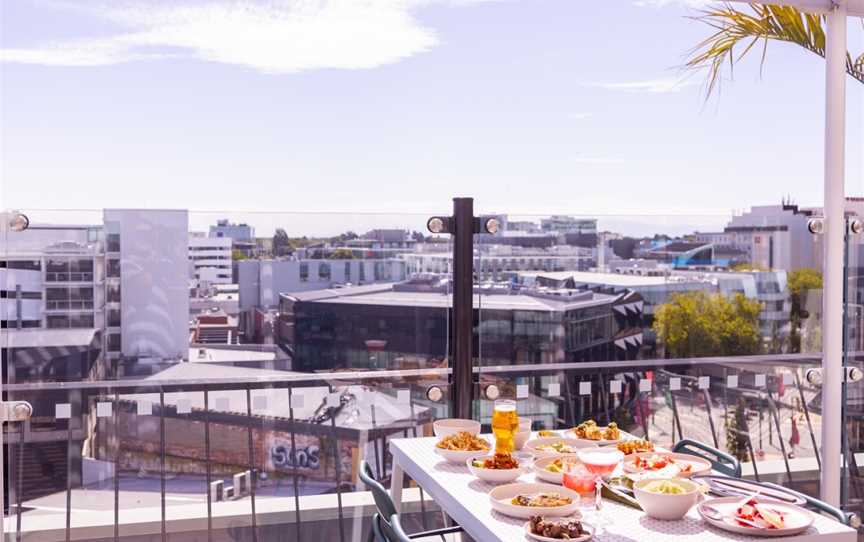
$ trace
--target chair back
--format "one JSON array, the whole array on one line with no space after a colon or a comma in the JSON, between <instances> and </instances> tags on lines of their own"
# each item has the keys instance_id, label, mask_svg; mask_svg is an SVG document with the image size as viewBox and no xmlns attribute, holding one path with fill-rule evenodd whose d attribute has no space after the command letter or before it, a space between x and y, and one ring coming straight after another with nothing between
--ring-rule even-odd
<instances>
[{"instance_id":1,"label":"chair back","mask_svg":"<svg viewBox=\"0 0 864 542\"><path fill-rule=\"evenodd\" d=\"M842 523L856 529L861 525L861 520L857 514L847 512L826 502L784 486L763 481L762 485L775 488L795 495L806 501L808 506L815 509L821 513L827 514Z\"/></svg>"},{"instance_id":2,"label":"chair back","mask_svg":"<svg viewBox=\"0 0 864 542\"><path fill-rule=\"evenodd\" d=\"M739 461L731 455L701 442L690 439L682 439L675 444L672 451L676 453L680 453L692 455L706 460L710 462L713 470L731 477L738 478L742 477L742 469Z\"/></svg>"},{"instance_id":3,"label":"chair back","mask_svg":"<svg viewBox=\"0 0 864 542\"><path fill-rule=\"evenodd\" d=\"M388 491L376 480L369 464L365 461L360 461L359 478L367 487L371 492L379 514L382 519L389 518L396 513L396 509Z\"/></svg>"}]
</instances>

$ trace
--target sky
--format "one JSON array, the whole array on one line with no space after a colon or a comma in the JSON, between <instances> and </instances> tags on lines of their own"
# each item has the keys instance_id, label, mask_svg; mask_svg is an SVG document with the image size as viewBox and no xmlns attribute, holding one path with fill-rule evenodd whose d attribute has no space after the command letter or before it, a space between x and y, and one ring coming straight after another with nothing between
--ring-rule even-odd
<instances>
[{"instance_id":1,"label":"sky","mask_svg":"<svg viewBox=\"0 0 864 542\"><path fill-rule=\"evenodd\" d=\"M790 197L801 205L822 205L824 126L824 60L793 45L770 43L765 67L760 71L758 53L738 66L717 97L705 101L704 74L681 69L689 52L710 30L692 17L705 2L698 0L156 0L6 0L0 3L0 207L26 210L38 221L86 222L104 207L188 208L193 228L202 229L221 216L253 223L264 236L278 225L301 235L389 225L420 228L429 214L447 212L453 196L474 196L478 210L526 218L555 213L600 217L601 225L629 233L721 228L732 212ZM847 78L847 195L864 195L864 85ZM864 52L864 29L859 21L850 21L850 50Z\"/></svg>"}]
</instances>

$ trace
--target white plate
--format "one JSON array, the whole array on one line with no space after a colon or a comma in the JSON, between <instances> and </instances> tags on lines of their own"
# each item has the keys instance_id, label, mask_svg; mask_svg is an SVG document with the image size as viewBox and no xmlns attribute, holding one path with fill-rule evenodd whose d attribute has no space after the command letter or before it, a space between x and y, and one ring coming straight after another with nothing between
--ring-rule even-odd
<instances>
[{"instance_id":1,"label":"white plate","mask_svg":"<svg viewBox=\"0 0 864 542\"><path fill-rule=\"evenodd\" d=\"M532 539L542 542L559 542L564 539L556 539L535 534L531 532L530 520L524 524L526 536ZM582 526L588 533L580 537L573 539L566 539L570 542L584 542L593 538L595 531L594 527L582 521Z\"/></svg>"},{"instance_id":2,"label":"white plate","mask_svg":"<svg viewBox=\"0 0 864 542\"><path fill-rule=\"evenodd\" d=\"M434 435L440 438L454 434L463 431L476 435L480 433L481 425L478 421L472 420L453 418L440 419L433 422L433 427Z\"/></svg>"},{"instance_id":3,"label":"white plate","mask_svg":"<svg viewBox=\"0 0 864 542\"><path fill-rule=\"evenodd\" d=\"M489 450L469 451L460 451L438 448L436 444L434 451L448 461L453 463L464 464L470 458L487 455L491 450L491 445Z\"/></svg>"},{"instance_id":4,"label":"white plate","mask_svg":"<svg viewBox=\"0 0 864 542\"><path fill-rule=\"evenodd\" d=\"M808 511L800 507L771 500L762 501L768 506L779 511L784 514L787 527L780 529L762 529L754 527L748 527L737 524L732 517L742 499L738 497L725 497L705 501L696 506L697 510L704 520L711 525L724 530L736 533L740 533L752 536L778 537L799 534L807 530L812 524L814 520L813 515ZM724 520L718 520L703 513L702 507L707 505L714 508L724 515Z\"/></svg>"},{"instance_id":5,"label":"white plate","mask_svg":"<svg viewBox=\"0 0 864 542\"><path fill-rule=\"evenodd\" d=\"M665 469L650 470L652 469L642 469L635 467L634 463L637 458L649 458L654 455L668 456L678 463L686 463L692 465L691 473L677 473L678 477L688 478L694 475L705 474L711 472L711 463L706 460L693 455L677 453L666 453L654 451L656 452L644 452L627 455L624 460L623 465L624 472L641 474L652 473L660 473Z\"/></svg>"},{"instance_id":6,"label":"white plate","mask_svg":"<svg viewBox=\"0 0 864 542\"><path fill-rule=\"evenodd\" d=\"M482 456L477 456L470 459L466 460L466 464L470 472L479 479L492 483L505 483L512 482L528 470L521 461L519 467L512 469L490 469L473 466L472 462L478 459L483 459L493 456L486 454Z\"/></svg>"},{"instance_id":7,"label":"white plate","mask_svg":"<svg viewBox=\"0 0 864 542\"><path fill-rule=\"evenodd\" d=\"M553 456L542 458L535 461L533 467L536 478L543 481L556 484L563 484L563 473L555 473L547 471L546 468L552 462L562 457L571 459L575 462L579 462L577 454L564 454L566 455Z\"/></svg>"},{"instance_id":8,"label":"white plate","mask_svg":"<svg viewBox=\"0 0 864 542\"><path fill-rule=\"evenodd\" d=\"M579 449L596 447L596 444L589 441L584 441L576 439L557 437L544 437L530 440L525 444L525 449L533 454L536 458L555 457L559 457L563 455L570 455L577 452L558 452L551 450L538 450L536 447L561 442L574 448Z\"/></svg>"},{"instance_id":9,"label":"white plate","mask_svg":"<svg viewBox=\"0 0 864 542\"><path fill-rule=\"evenodd\" d=\"M545 483L512 483L492 489L489 494L490 501L493 509L507 516L526 519L535 516L561 517L570 515L578 510L580 497L578 493L563 487ZM534 507L512 505L509 500L518 495L532 495L538 493L555 493L572 498L572 502L568 505L553 507Z\"/></svg>"}]
</instances>

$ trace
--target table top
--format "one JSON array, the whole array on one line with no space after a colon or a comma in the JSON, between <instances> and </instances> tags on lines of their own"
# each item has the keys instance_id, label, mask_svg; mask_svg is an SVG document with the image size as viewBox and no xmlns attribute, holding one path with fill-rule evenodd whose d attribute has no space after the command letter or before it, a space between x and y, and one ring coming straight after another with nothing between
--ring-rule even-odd
<instances>
[{"instance_id":1,"label":"table top","mask_svg":"<svg viewBox=\"0 0 864 542\"><path fill-rule=\"evenodd\" d=\"M392 439L389 448L400 468L422 487L450 517L478 542L496 542L527 541L524 530L525 519L511 518L492 510L488 494L496 485L479 480L470 473L467 466L447 462L434 451L436 437ZM677 541L710 542L755 541L758 537L748 537L715 528L702 521L694 507L681 521L665 521L648 518L642 511L605 499L603 513L614 520L595 539L604 542L669 542L667 537L674 536ZM781 538L785 541L808 542L857 542L856 531L828 517L815 514L815 521L808 531L798 536ZM518 482L536 482L533 472L519 477Z\"/></svg>"}]
</instances>

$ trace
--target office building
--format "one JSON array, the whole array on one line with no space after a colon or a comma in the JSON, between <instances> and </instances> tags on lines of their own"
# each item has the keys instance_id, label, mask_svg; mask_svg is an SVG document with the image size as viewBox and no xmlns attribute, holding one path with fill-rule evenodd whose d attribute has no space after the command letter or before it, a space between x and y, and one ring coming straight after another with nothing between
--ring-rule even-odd
<instances>
[{"instance_id":1,"label":"office building","mask_svg":"<svg viewBox=\"0 0 864 542\"><path fill-rule=\"evenodd\" d=\"M255 243L255 231L253 227L244 223L232 223L227 219L219 219L217 224L209 227L209 237L216 238L230 238L236 242Z\"/></svg>"},{"instance_id":2,"label":"office building","mask_svg":"<svg viewBox=\"0 0 864 542\"><path fill-rule=\"evenodd\" d=\"M190 233L189 237L188 258L189 258L191 278L195 279L199 288L206 289L213 285L224 285L233 283L232 260L232 254L233 242L231 238L225 237L209 237L201 233Z\"/></svg>"},{"instance_id":3,"label":"office building","mask_svg":"<svg viewBox=\"0 0 864 542\"><path fill-rule=\"evenodd\" d=\"M396 284L364 286L281 294L279 307L278 342L294 354L294 370L305 371L336 369L399 369L446 365L448 356L449 283L447 279L433 277ZM477 289L473 303L475 324L475 356L482 356L482 363L492 365L526 364L634 359L642 342L642 300L638 294L628 291L612 294L572 289L528 288L512 289L507 283Z\"/></svg>"}]
</instances>

